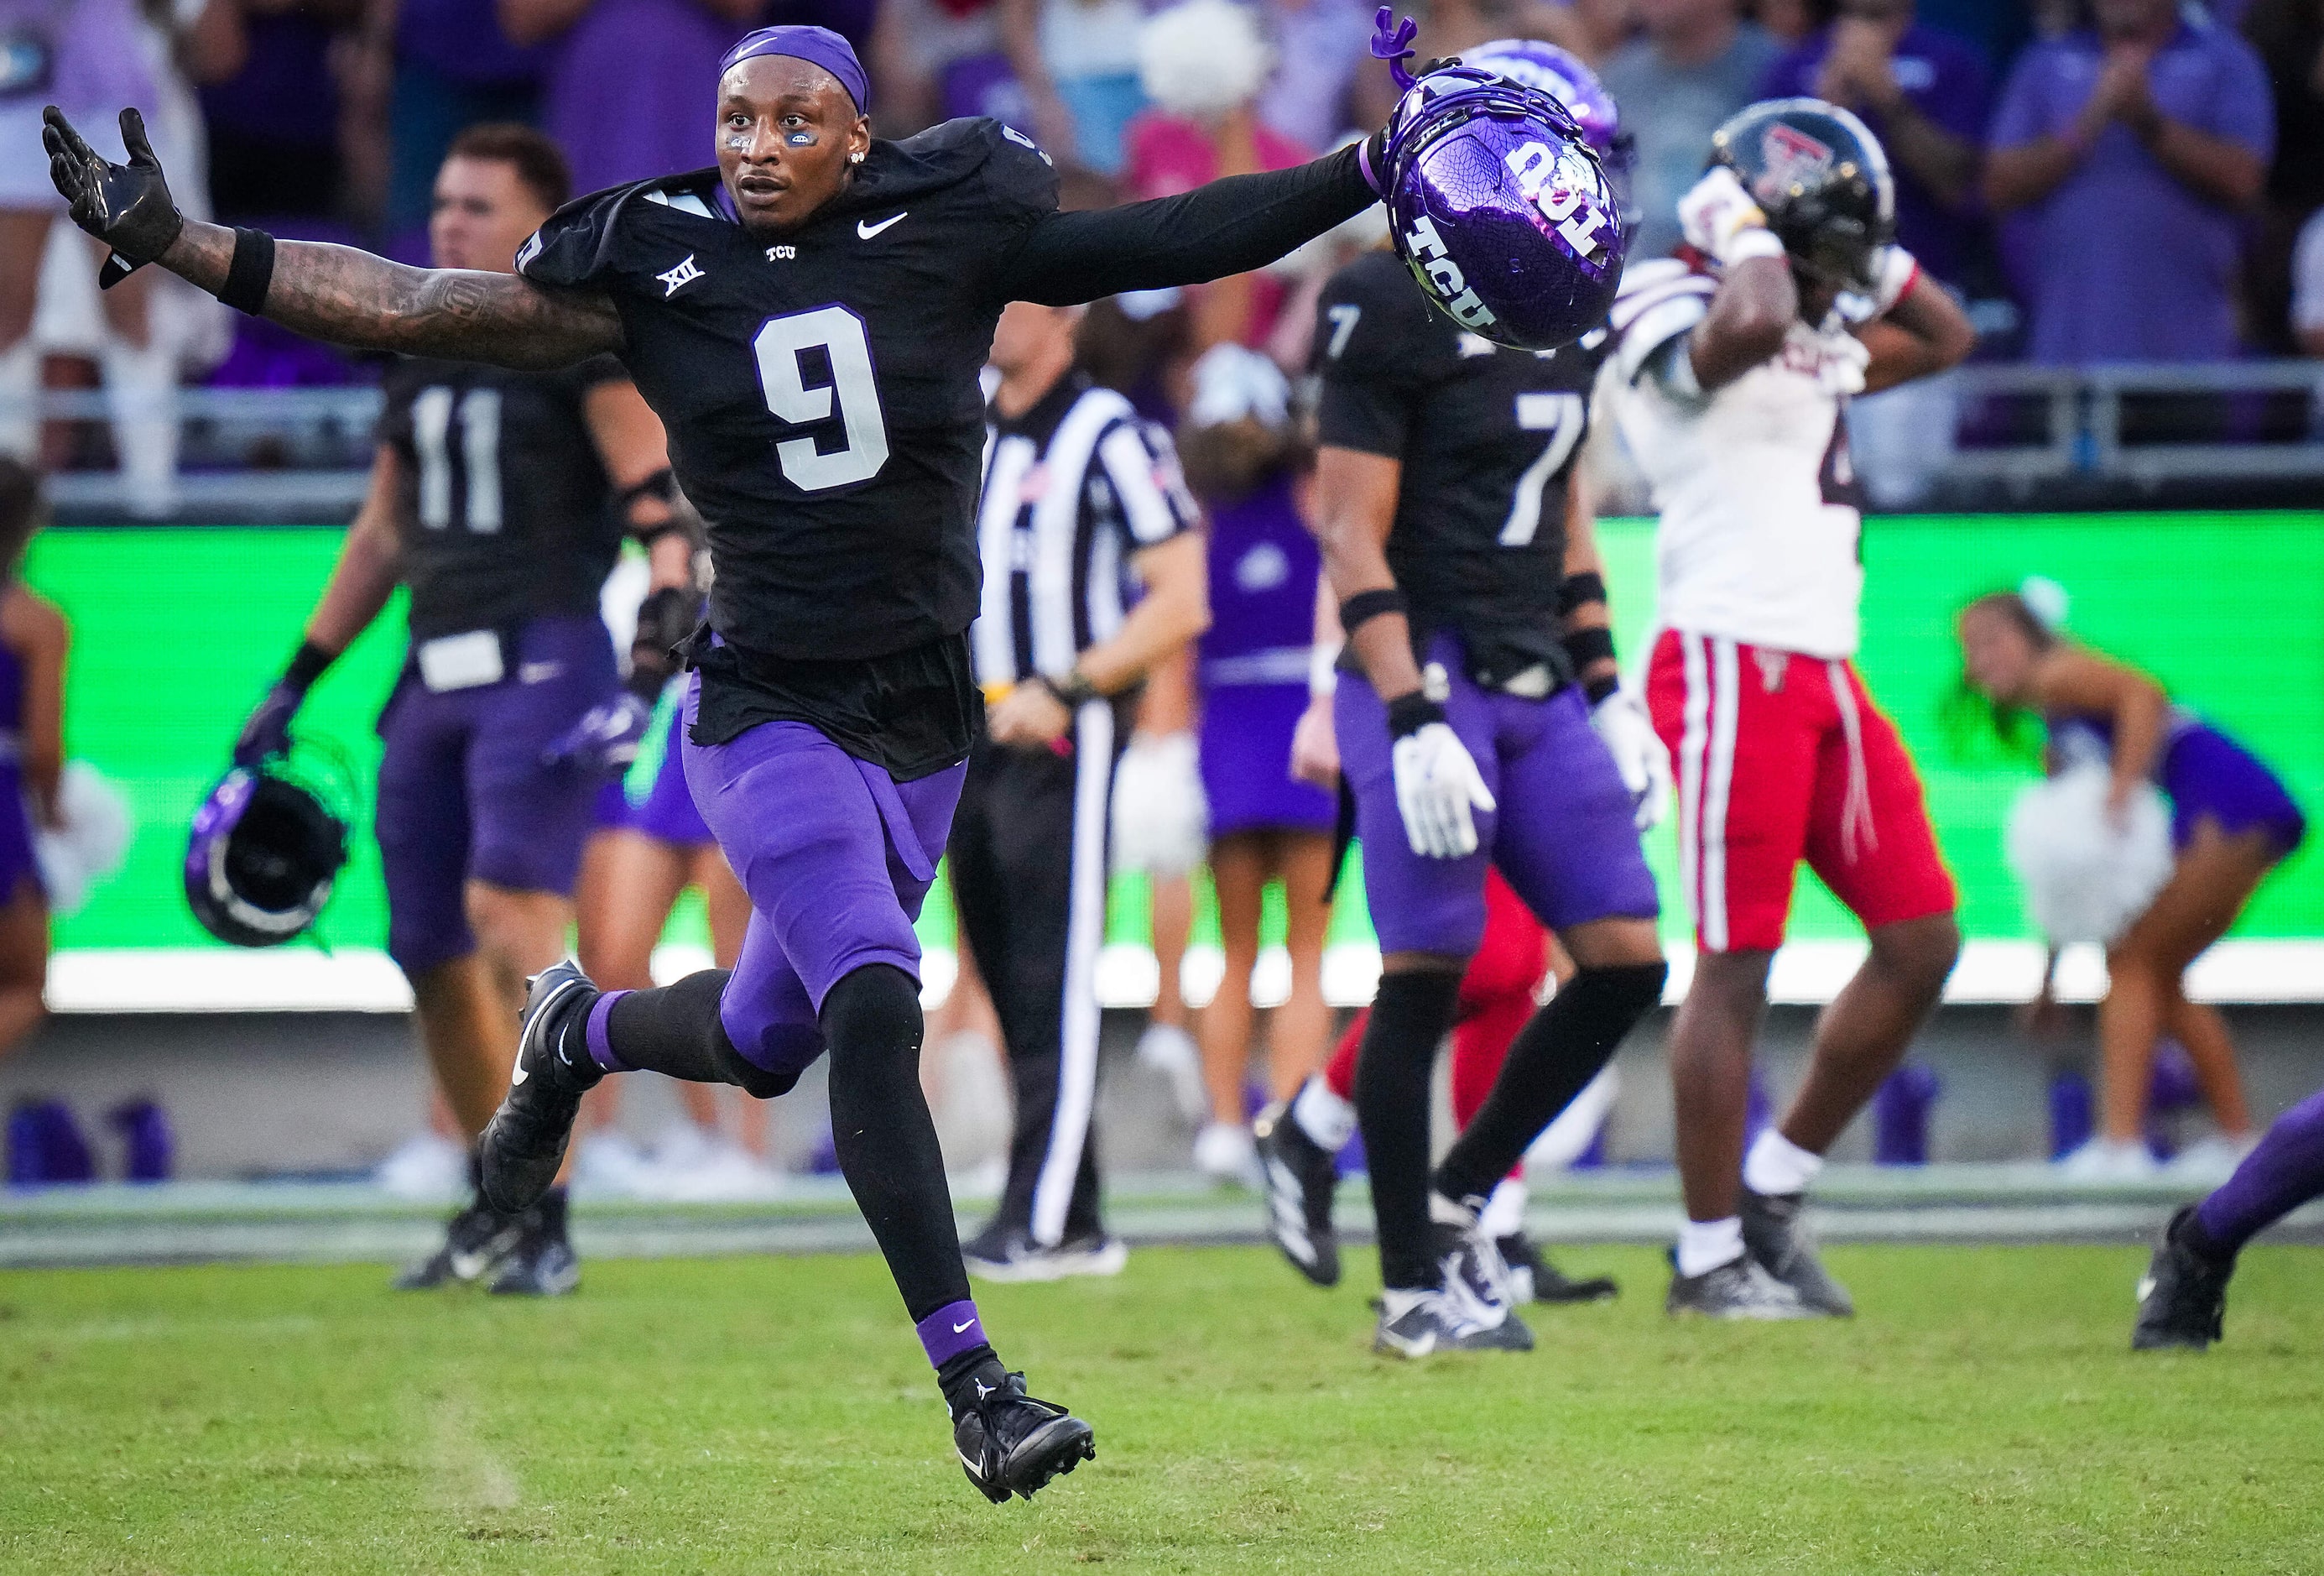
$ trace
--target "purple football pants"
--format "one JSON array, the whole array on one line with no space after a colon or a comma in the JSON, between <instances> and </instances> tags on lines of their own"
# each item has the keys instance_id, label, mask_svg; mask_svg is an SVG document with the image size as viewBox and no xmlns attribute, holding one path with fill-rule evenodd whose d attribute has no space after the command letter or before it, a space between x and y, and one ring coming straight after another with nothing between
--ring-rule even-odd
<instances>
[{"instance_id":1,"label":"purple football pants","mask_svg":"<svg viewBox=\"0 0 2324 1576\"><path fill-rule=\"evenodd\" d=\"M1572 686L1541 700L1482 690L1467 677L1458 640L1439 635L1428 654L1448 674L1447 719L1470 752L1499 808L1475 813L1480 848L1468 858L1442 859L1413 853L1397 805L1385 705L1361 675L1343 674L1337 690L1334 718L1343 768L1356 800L1368 905L1383 952L1415 951L1466 957L1477 949L1485 926L1484 874L1489 861L1540 921L1554 931L1615 916L1654 920L1659 910L1655 887L1640 849L1631 798L1592 727L1581 692Z\"/></svg>"},{"instance_id":2,"label":"purple football pants","mask_svg":"<svg viewBox=\"0 0 2324 1576\"><path fill-rule=\"evenodd\" d=\"M2261 1230L2304 1203L2324 1194L2324 1091L2319 1091L2281 1116L2224 1184L2201 1202L2198 1211L2205 1235L2224 1249L2236 1250Z\"/></svg>"},{"instance_id":3,"label":"purple football pants","mask_svg":"<svg viewBox=\"0 0 2324 1576\"><path fill-rule=\"evenodd\" d=\"M572 895L585 843L593 828L601 776L573 765L545 765L542 753L619 684L610 638L602 621L593 617L535 619L520 629L514 642L519 671L495 684L431 693L409 662L379 721L384 748L379 770L375 825L390 910L389 953L410 976L471 953L476 945L466 919L466 887L471 878L511 890Z\"/></svg>"},{"instance_id":4,"label":"purple football pants","mask_svg":"<svg viewBox=\"0 0 2324 1576\"><path fill-rule=\"evenodd\" d=\"M807 723L782 721L759 725L723 746L684 745L685 775L694 801L752 900L753 911L737 963L720 999L721 1024L738 1054L770 1072L797 1076L825 1049L817 1018L826 994L845 975L871 964L889 964L918 979L921 950L913 927L947 840L966 763L901 784L879 767L854 758ZM689 727L695 716L695 692L690 690L685 712Z\"/></svg>"}]
</instances>

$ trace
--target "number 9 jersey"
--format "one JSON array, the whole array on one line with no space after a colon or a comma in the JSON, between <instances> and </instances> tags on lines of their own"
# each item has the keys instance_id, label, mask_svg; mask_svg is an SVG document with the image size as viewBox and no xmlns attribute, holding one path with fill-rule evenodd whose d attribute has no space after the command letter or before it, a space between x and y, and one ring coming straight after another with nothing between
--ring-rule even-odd
<instances>
[{"instance_id":1,"label":"number 9 jersey","mask_svg":"<svg viewBox=\"0 0 2324 1576\"><path fill-rule=\"evenodd\" d=\"M903 144L880 143L846 189L802 224L779 235L758 235L739 223L715 170L639 183L580 199L559 210L518 254L518 271L537 283L602 290L618 310L626 342L619 356L666 427L676 478L706 522L715 570L711 623L729 644L782 659L854 661L884 657L964 632L979 608L974 514L984 440L984 412L976 375L1012 283L1007 264L1031 226L1056 208L1056 172L1030 143L990 119L951 122Z\"/></svg>"},{"instance_id":2,"label":"number 9 jersey","mask_svg":"<svg viewBox=\"0 0 2324 1576\"><path fill-rule=\"evenodd\" d=\"M1459 633L1473 679L1492 688L1540 663L1562 682L1572 678L1558 636L1557 591L1564 574L1567 496L1588 418L1588 401L1605 336L1601 329L1554 352L1499 348L1432 310L1418 286L1393 254L1378 250L1360 257L1330 280L1319 302L1315 362L1322 379L1320 443L1397 460L1403 467L1387 561L1407 602L1416 654L1438 630Z\"/></svg>"}]
</instances>

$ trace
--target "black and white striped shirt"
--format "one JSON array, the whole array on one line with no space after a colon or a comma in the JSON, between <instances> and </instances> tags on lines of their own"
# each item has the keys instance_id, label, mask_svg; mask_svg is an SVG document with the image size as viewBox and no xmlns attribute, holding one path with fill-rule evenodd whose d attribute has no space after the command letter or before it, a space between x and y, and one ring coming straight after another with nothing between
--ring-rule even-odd
<instances>
[{"instance_id":1,"label":"black and white striped shirt","mask_svg":"<svg viewBox=\"0 0 2324 1576\"><path fill-rule=\"evenodd\" d=\"M976 680L990 691L1036 673L1062 676L1084 650L1117 631L1134 593L1128 561L1139 552L1196 526L1200 513L1185 486L1168 434L1140 418L1124 397L1075 370L1015 420L991 420L978 530L983 577L981 609L971 634Z\"/></svg>"}]
</instances>

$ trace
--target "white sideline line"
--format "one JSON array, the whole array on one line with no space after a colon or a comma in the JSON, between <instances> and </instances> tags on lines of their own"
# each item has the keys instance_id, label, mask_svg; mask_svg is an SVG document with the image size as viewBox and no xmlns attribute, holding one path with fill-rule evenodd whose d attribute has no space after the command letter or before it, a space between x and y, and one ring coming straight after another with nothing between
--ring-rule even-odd
<instances>
[{"instance_id":1,"label":"white sideline line","mask_svg":"<svg viewBox=\"0 0 2324 1576\"><path fill-rule=\"evenodd\" d=\"M51 959L46 995L50 1010L60 1014L338 1011L409 1013L412 997L400 971L382 951L350 948L328 954L300 947L267 951L189 948L62 950ZM2324 1003L2324 941L2232 941L2212 949L2190 970L2190 994L2198 1000L2226 1004ZM2043 959L2036 942L1969 941L1944 991L1947 1003L2012 1006L2033 998ZM1771 974L1771 998L1781 1004L1820 1006L1831 998L1865 955L1861 942L1814 941L1790 944L1778 951ZM1101 952L1095 980L1102 1006L1141 1009L1154 1001L1160 974L1153 954L1142 945L1113 945ZM1368 1004L1378 981L1379 952L1370 944L1346 943L1328 950L1324 965L1324 996L1336 1007ZM2104 961L2095 948L2070 948L2061 961L2058 995L2068 1003L2095 1001L2104 987ZM1180 976L1184 996L1192 1006L1205 1006L1217 990L1223 965L1217 948L1191 948ZM1288 990L1288 960L1280 946L1260 954L1253 981L1253 1000L1261 1006L1278 1006ZM923 999L932 1007L948 997L958 967L951 950L931 949L923 962ZM711 964L706 949L665 945L653 957L655 978L665 982ZM1674 948L1666 1002L1680 1000L1692 972L1692 950Z\"/></svg>"}]
</instances>

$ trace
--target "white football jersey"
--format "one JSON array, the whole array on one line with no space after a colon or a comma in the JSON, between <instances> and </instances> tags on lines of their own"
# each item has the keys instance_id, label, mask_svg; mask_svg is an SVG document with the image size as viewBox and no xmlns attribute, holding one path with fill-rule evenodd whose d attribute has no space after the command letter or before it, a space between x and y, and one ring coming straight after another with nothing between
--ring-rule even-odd
<instances>
[{"instance_id":1,"label":"white football jersey","mask_svg":"<svg viewBox=\"0 0 2324 1576\"><path fill-rule=\"evenodd\" d=\"M1862 390L1867 352L1835 320L1822 329L1795 321L1779 355L1707 395L1694 380L1687 335L1705 317L1718 281L1677 258L1635 263L1628 271L1610 317L1615 343L1605 384L1614 422L1646 480L1658 515L1659 625L1829 659L1851 657L1858 643L1860 492L1849 450L1844 410L1847 395Z\"/></svg>"}]
</instances>

